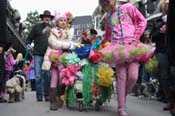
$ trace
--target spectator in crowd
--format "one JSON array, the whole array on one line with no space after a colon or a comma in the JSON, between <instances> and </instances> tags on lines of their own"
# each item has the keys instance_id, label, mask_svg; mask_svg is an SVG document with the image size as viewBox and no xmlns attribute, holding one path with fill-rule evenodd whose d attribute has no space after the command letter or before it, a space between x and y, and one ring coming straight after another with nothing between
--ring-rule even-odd
<instances>
[{"instance_id":1,"label":"spectator in crowd","mask_svg":"<svg viewBox=\"0 0 175 116\"><path fill-rule=\"evenodd\" d=\"M40 18L42 19L42 23L36 24L31 31L27 39L27 45L30 49L31 46L30 45L34 40L34 52L33 50L34 58L34 66L35 70L36 88L36 97L37 101L42 101L44 95L45 101L49 101L49 94L50 76L50 72L48 71L43 71L42 69L42 65L44 57L44 55L48 46L48 37L50 33L50 27L51 29L50 21L55 17L51 15L50 11L46 10L42 13L44 14L40 14Z\"/></svg>"},{"instance_id":2,"label":"spectator in crowd","mask_svg":"<svg viewBox=\"0 0 175 116\"><path fill-rule=\"evenodd\" d=\"M17 63L18 65L19 59L15 59L13 55L14 52L15 54L16 50L11 47L6 51L8 52L5 52L5 75L6 81L12 77L13 75L14 67Z\"/></svg>"},{"instance_id":3,"label":"spectator in crowd","mask_svg":"<svg viewBox=\"0 0 175 116\"><path fill-rule=\"evenodd\" d=\"M168 7L169 1L167 0L162 0L160 4L160 10L162 13L162 15L154 22L153 27L151 32L152 40L156 45L156 49L155 54L158 60L159 65L158 74L159 88L159 92L160 94L162 90L162 94L157 95L161 98L161 100L168 102L167 106L164 107L163 110L168 110L172 109L173 106L171 101L172 99L170 97L170 89L171 85L170 74L170 66L167 53L167 44L166 31L166 27L167 17Z\"/></svg>"},{"instance_id":4,"label":"spectator in crowd","mask_svg":"<svg viewBox=\"0 0 175 116\"><path fill-rule=\"evenodd\" d=\"M88 37L87 33L88 32L84 30L81 34L80 37L81 35L81 44L91 44L91 42Z\"/></svg>"},{"instance_id":5,"label":"spectator in crowd","mask_svg":"<svg viewBox=\"0 0 175 116\"><path fill-rule=\"evenodd\" d=\"M175 46L174 48L175 42L175 25L172 24L174 24L175 14L175 2L174 0L170 0L169 3L168 13L167 24L167 32L168 48L168 53L170 64L171 78L172 82L171 80L172 84L171 94L172 102L171 100L173 108L171 107L173 109L170 109L170 114L171 112L172 116L175 116Z\"/></svg>"},{"instance_id":6,"label":"spectator in crowd","mask_svg":"<svg viewBox=\"0 0 175 116\"><path fill-rule=\"evenodd\" d=\"M91 44L95 44L94 43L98 34L96 30L94 29L90 29L90 38Z\"/></svg>"},{"instance_id":7,"label":"spectator in crowd","mask_svg":"<svg viewBox=\"0 0 175 116\"><path fill-rule=\"evenodd\" d=\"M34 59L32 59L29 65L29 69L27 75L27 80L29 81L31 89L31 91L35 91L35 79L34 66Z\"/></svg>"},{"instance_id":8,"label":"spectator in crowd","mask_svg":"<svg viewBox=\"0 0 175 116\"><path fill-rule=\"evenodd\" d=\"M6 102L8 101L4 98L5 90L5 79L4 75L5 71L5 66L4 51L4 45L2 44L0 44L0 104L2 102Z\"/></svg>"},{"instance_id":9,"label":"spectator in crowd","mask_svg":"<svg viewBox=\"0 0 175 116\"><path fill-rule=\"evenodd\" d=\"M23 54L22 53L18 53L16 57L17 60L18 58L18 64L17 62L14 66L14 71L13 69L14 73L16 71L21 71L21 74L25 73L23 71L23 62L24 64L23 58Z\"/></svg>"},{"instance_id":10,"label":"spectator in crowd","mask_svg":"<svg viewBox=\"0 0 175 116\"><path fill-rule=\"evenodd\" d=\"M154 72L150 73L146 72L145 68L145 64L143 63L141 63L142 67L142 82L149 82L151 80L155 79L155 73ZM151 38L151 34L150 36L151 30L146 30L144 33L144 42L145 44L149 44L153 45Z\"/></svg>"}]
</instances>

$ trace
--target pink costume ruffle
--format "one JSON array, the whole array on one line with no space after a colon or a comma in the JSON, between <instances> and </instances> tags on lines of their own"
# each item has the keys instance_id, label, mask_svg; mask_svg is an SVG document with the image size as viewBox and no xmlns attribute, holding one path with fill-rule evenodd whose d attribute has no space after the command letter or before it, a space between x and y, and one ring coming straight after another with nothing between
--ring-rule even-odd
<instances>
[{"instance_id":1,"label":"pink costume ruffle","mask_svg":"<svg viewBox=\"0 0 175 116\"><path fill-rule=\"evenodd\" d=\"M155 47L141 43L142 42L136 41L138 42L125 42L124 47L122 44L118 43L111 43L106 47L103 49L102 48L102 52L104 55L104 59L103 59L104 61L109 63L112 64L120 64L126 62L140 61L144 62L148 62L149 60L153 55L155 48Z\"/></svg>"}]
</instances>

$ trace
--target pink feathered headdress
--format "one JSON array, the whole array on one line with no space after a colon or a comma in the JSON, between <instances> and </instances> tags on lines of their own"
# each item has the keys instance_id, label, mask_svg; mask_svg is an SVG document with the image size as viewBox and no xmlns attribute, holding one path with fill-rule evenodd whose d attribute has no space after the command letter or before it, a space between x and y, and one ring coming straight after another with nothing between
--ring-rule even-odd
<instances>
[{"instance_id":1,"label":"pink feathered headdress","mask_svg":"<svg viewBox=\"0 0 175 116\"><path fill-rule=\"evenodd\" d=\"M65 12L64 14L59 12L56 10L54 12L55 20L57 20L61 18L63 18L67 19Z\"/></svg>"}]
</instances>

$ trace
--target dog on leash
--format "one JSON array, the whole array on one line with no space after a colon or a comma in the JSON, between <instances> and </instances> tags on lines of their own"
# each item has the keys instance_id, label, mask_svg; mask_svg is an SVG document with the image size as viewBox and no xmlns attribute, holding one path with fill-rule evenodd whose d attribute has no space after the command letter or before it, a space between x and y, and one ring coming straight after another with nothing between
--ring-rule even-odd
<instances>
[{"instance_id":1,"label":"dog on leash","mask_svg":"<svg viewBox=\"0 0 175 116\"><path fill-rule=\"evenodd\" d=\"M159 85L157 80L155 79L153 80L152 80L149 82L145 82L141 83L139 92L140 96L139 96L142 100L144 98L148 100L149 98L149 100L154 99L156 99L156 95L158 91L158 85Z\"/></svg>"},{"instance_id":2,"label":"dog on leash","mask_svg":"<svg viewBox=\"0 0 175 116\"><path fill-rule=\"evenodd\" d=\"M16 101L22 101L20 100L24 99L24 93L26 85L25 77L21 75L18 74L16 75L10 79L6 82L7 93L9 94L9 98L8 102L11 103L15 102Z\"/></svg>"}]
</instances>

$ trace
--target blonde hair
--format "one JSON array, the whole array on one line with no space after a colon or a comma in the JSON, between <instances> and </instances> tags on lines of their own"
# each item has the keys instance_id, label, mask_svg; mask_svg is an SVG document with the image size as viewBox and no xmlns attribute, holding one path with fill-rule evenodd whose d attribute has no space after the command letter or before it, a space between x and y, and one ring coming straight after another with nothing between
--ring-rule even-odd
<instances>
[{"instance_id":1,"label":"blonde hair","mask_svg":"<svg viewBox=\"0 0 175 116\"><path fill-rule=\"evenodd\" d=\"M17 59L20 61L22 61L23 57L23 54L22 53L18 53L17 55Z\"/></svg>"},{"instance_id":2,"label":"blonde hair","mask_svg":"<svg viewBox=\"0 0 175 116\"><path fill-rule=\"evenodd\" d=\"M166 12L165 5L167 0L161 0L159 3L158 8L159 6L159 11L162 12Z\"/></svg>"}]
</instances>

